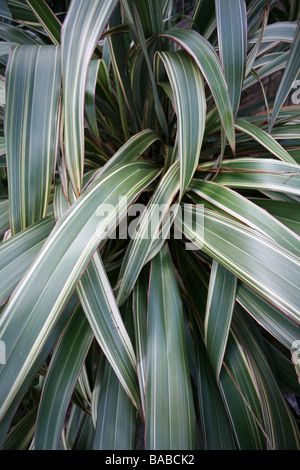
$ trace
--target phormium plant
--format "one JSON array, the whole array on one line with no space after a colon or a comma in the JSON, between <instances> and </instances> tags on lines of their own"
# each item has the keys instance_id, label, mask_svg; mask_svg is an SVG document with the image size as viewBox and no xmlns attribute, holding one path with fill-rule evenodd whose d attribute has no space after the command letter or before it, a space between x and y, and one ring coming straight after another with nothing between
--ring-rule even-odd
<instances>
[{"instance_id":1,"label":"phormium plant","mask_svg":"<svg viewBox=\"0 0 300 470\"><path fill-rule=\"evenodd\" d=\"M300 67L299 0L200 0L184 4L170 0L0 0L0 98L1 102L0 159L0 441L3 449L176 449L299 449L299 412L286 397L299 398L300 324L299 298L300 284L299 240L300 150L298 78Z\"/></svg>"}]
</instances>

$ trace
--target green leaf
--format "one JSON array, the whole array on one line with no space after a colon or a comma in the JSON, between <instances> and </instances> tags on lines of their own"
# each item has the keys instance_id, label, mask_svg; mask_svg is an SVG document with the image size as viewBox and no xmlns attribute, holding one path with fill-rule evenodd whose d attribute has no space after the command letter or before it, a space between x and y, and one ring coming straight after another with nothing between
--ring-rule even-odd
<instances>
[{"instance_id":1,"label":"green leaf","mask_svg":"<svg viewBox=\"0 0 300 470\"><path fill-rule=\"evenodd\" d=\"M150 145L159 139L156 133L149 129L145 129L130 138L126 142L108 161L104 166L95 172L94 180L97 180L100 176L104 174L116 165L121 163L123 164L132 162L138 159L139 155L143 153Z\"/></svg>"},{"instance_id":2,"label":"green leaf","mask_svg":"<svg viewBox=\"0 0 300 470\"><path fill-rule=\"evenodd\" d=\"M12 420L19 406L21 400L28 390L28 388L33 382L39 371L42 367L57 341L61 333L70 319L74 311L78 307L79 301L76 294L71 296L71 298L61 314L44 347L34 362L30 364L30 366L27 375L4 417L0 423L0 448L4 441Z\"/></svg>"},{"instance_id":3,"label":"green leaf","mask_svg":"<svg viewBox=\"0 0 300 470\"><path fill-rule=\"evenodd\" d=\"M39 22L43 27L55 45L59 45L61 36L61 24L58 18L52 11L48 5L44 0L26 0L32 11Z\"/></svg>"},{"instance_id":4,"label":"green leaf","mask_svg":"<svg viewBox=\"0 0 300 470\"><path fill-rule=\"evenodd\" d=\"M229 94L231 100L234 116L236 116L240 101L243 81L247 47L247 16L245 0L238 0L234 3L229 0L215 0L216 18L217 22L219 50L220 57L223 68L226 81L228 86Z\"/></svg>"},{"instance_id":5,"label":"green leaf","mask_svg":"<svg viewBox=\"0 0 300 470\"><path fill-rule=\"evenodd\" d=\"M297 23L288 21L278 21L274 23L267 25L264 31L262 42L268 42L266 43L273 42L282 41L288 43L292 43L294 38L297 27ZM261 30L257 30L257 31L249 35L248 42L251 44L257 42L261 33Z\"/></svg>"},{"instance_id":6,"label":"green leaf","mask_svg":"<svg viewBox=\"0 0 300 470\"><path fill-rule=\"evenodd\" d=\"M190 28L197 30L200 34L206 38L209 37L212 32L216 27L215 8L214 2L207 3L206 0L197 0L191 19Z\"/></svg>"},{"instance_id":7,"label":"green leaf","mask_svg":"<svg viewBox=\"0 0 300 470\"><path fill-rule=\"evenodd\" d=\"M189 54L184 51L179 51L172 53L161 52L160 56L165 66L173 91L177 117L178 149L180 162L180 195L183 196L195 172L199 159L204 134L206 110L206 103L204 85L201 73L199 69Z\"/></svg>"},{"instance_id":8,"label":"green leaf","mask_svg":"<svg viewBox=\"0 0 300 470\"><path fill-rule=\"evenodd\" d=\"M260 199L256 198L252 200L255 204L267 211L274 217L279 220L282 224L286 225L289 229L293 231L300 237L300 218L299 205L297 202L281 201L266 199Z\"/></svg>"},{"instance_id":9,"label":"green leaf","mask_svg":"<svg viewBox=\"0 0 300 470\"><path fill-rule=\"evenodd\" d=\"M221 371L220 380L220 387L223 399L231 424L231 425L239 450L265 450L267 447L267 438L258 387L252 370L247 357L243 349L243 345L238 339L235 333L231 330L228 339L226 354L224 360L224 366Z\"/></svg>"},{"instance_id":10,"label":"green leaf","mask_svg":"<svg viewBox=\"0 0 300 470\"><path fill-rule=\"evenodd\" d=\"M0 391L1 399L1 418L3 416L21 386L26 375L30 364L37 356L43 347L59 315L71 294L101 240L108 236L110 230L115 226L117 217L122 218L127 207L148 184L157 176L158 172L151 164L139 162L121 166L103 176L100 180L90 186L85 192L59 220L47 241L15 291L0 319L0 337L7 345L7 363L5 367L1 366L0 375L3 386ZM103 210L102 204L108 204L111 210L99 211L99 204Z\"/></svg>"},{"instance_id":11,"label":"green leaf","mask_svg":"<svg viewBox=\"0 0 300 470\"><path fill-rule=\"evenodd\" d=\"M100 256L96 253L82 276L77 288L78 295L92 329L98 342L109 361L118 379L135 406L140 410L141 409L139 392L136 369L136 356L130 339L124 325L117 303L102 262Z\"/></svg>"},{"instance_id":12,"label":"green leaf","mask_svg":"<svg viewBox=\"0 0 300 470\"><path fill-rule=\"evenodd\" d=\"M14 20L19 22L25 24L27 23L32 25L37 26L37 24L36 19L28 5L26 4L26 0L7 0L8 5L10 9Z\"/></svg>"},{"instance_id":13,"label":"green leaf","mask_svg":"<svg viewBox=\"0 0 300 470\"><path fill-rule=\"evenodd\" d=\"M53 228L55 223L54 216L50 215L34 224L6 241L0 244L0 304L2 304L11 294L18 283L34 260Z\"/></svg>"},{"instance_id":14,"label":"green leaf","mask_svg":"<svg viewBox=\"0 0 300 470\"><path fill-rule=\"evenodd\" d=\"M133 3L134 20L135 24L136 32L138 36L139 44L145 59L151 83L155 109L160 125L166 137L168 137L169 132L167 123L166 119L159 96L157 86L155 80L154 74L151 65L150 58L148 54L146 40L144 34L143 28L141 22L135 3Z\"/></svg>"},{"instance_id":15,"label":"green leaf","mask_svg":"<svg viewBox=\"0 0 300 470\"><path fill-rule=\"evenodd\" d=\"M109 0L105 2L98 0L86 0L83 4L81 0L73 0L63 25L61 39L62 49L63 100L65 115L65 156L66 164L70 179L76 196L81 193L84 161L84 120L83 111L85 96L85 85L90 61L98 40L102 33L118 0Z\"/></svg>"},{"instance_id":16,"label":"green leaf","mask_svg":"<svg viewBox=\"0 0 300 470\"><path fill-rule=\"evenodd\" d=\"M5 0L1 0L0 7L0 15L1 17L6 18L11 20L12 18L12 16L9 7L8 9L7 1Z\"/></svg>"},{"instance_id":17,"label":"green leaf","mask_svg":"<svg viewBox=\"0 0 300 470\"><path fill-rule=\"evenodd\" d=\"M1 23L0 26L0 38L1 38L12 43L22 45L38 45L39 43L36 39L22 30L11 25L5 23Z\"/></svg>"},{"instance_id":18,"label":"green leaf","mask_svg":"<svg viewBox=\"0 0 300 470\"><path fill-rule=\"evenodd\" d=\"M79 373L84 361L94 335L80 306L75 312L66 328L63 332L54 350L47 372L40 400L35 432L35 450L56 450L59 444L63 425L70 401Z\"/></svg>"},{"instance_id":19,"label":"green leaf","mask_svg":"<svg viewBox=\"0 0 300 470\"><path fill-rule=\"evenodd\" d=\"M256 126L248 122L243 119L236 119L235 125L236 129L252 137L269 151L276 156L281 160L292 164L296 163L289 153L268 133Z\"/></svg>"},{"instance_id":20,"label":"green leaf","mask_svg":"<svg viewBox=\"0 0 300 470\"><path fill-rule=\"evenodd\" d=\"M135 408L129 399L119 381L112 368L108 362L106 362L100 388L100 394L98 404L96 430L95 428L94 450L115 450L119 451L126 450L135 450L136 418Z\"/></svg>"},{"instance_id":21,"label":"green leaf","mask_svg":"<svg viewBox=\"0 0 300 470\"><path fill-rule=\"evenodd\" d=\"M216 381L215 375L210 362L207 356L207 352L204 345L203 340L197 327L194 328L195 342L195 350L197 365L197 378L198 396L200 420L202 428L203 438L203 445L205 450L233 450L236 448L231 427L221 393Z\"/></svg>"},{"instance_id":22,"label":"green leaf","mask_svg":"<svg viewBox=\"0 0 300 470\"><path fill-rule=\"evenodd\" d=\"M268 437L268 448L274 450L296 450L300 448L300 437L298 428L295 420L281 392L262 349L259 344L259 342L252 332L250 327L243 322L241 316L237 316L235 324L235 328L238 336L242 342L246 353L252 366L252 369L259 392L261 400L263 413L265 418L265 424Z\"/></svg>"},{"instance_id":23,"label":"green leaf","mask_svg":"<svg viewBox=\"0 0 300 470\"><path fill-rule=\"evenodd\" d=\"M215 376L218 381L225 351L235 302L237 283L237 278L216 261L213 261L210 278L206 309L204 329L206 350Z\"/></svg>"},{"instance_id":24,"label":"green leaf","mask_svg":"<svg viewBox=\"0 0 300 470\"><path fill-rule=\"evenodd\" d=\"M10 225L9 214L9 201L7 200L5 200L0 202L0 235L2 235L5 231L9 229Z\"/></svg>"},{"instance_id":25,"label":"green leaf","mask_svg":"<svg viewBox=\"0 0 300 470\"><path fill-rule=\"evenodd\" d=\"M167 450L194 449L195 432L194 409L191 385L188 368L182 308L179 293L171 260L166 244L158 255L152 260L149 290L147 336L146 390L145 412L146 422L145 437L146 449L155 450L162 449Z\"/></svg>"},{"instance_id":26,"label":"green leaf","mask_svg":"<svg viewBox=\"0 0 300 470\"><path fill-rule=\"evenodd\" d=\"M247 158L238 158L233 160L224 160L217 175L214 180L214 182L233 188L277 191L281 193L285 193L300 196L300 174L299 165L276 161L271 159ZM212 167L211 163L201 165L200 169L207 169Z\"/></svg>"},{"instance_id":27,"label":"green leaf","mask_svg":"<svg viewBox=\"0 0 300 470\"><path fill-rule=\"evenodd\" d=\"M299 383L293 362L286 356L285 351L281 351L275 346L270 342L268 342L267 345L270 350L270 354L272 358L272 363L269 365L275 364L274 368L278 376L278 382L280 386L298 396L300 392L299 387Z\"/></svg>"},{"instance_id":28,"label":"green leaf","mask_svg":"<svg viewBox=\"0 0 300 470\"><path fill-rule=\"evenodd\" d=\"M138 12L146 39L155 35L163 33L162 3L161 0L153 0L150 2L146 2L143 0L135 0L134 4ZM128 12L129 7L131 12L133 11L132 0L122 0L122 3L126 12ZM132 16L130 14L129 18ZM132 29L134 26L132 24Z\"/></svg>"},{"instance_id":29,"label":"green leaf","mask_svg":"<svg viewBox=\"0 0 300 470\"><path fill-rule=\"evenodd\" d=\"M145 418L145 404L146 374L147 328L147 311L148 305L147 298L148 294L149 276L146 269L143 269L139 275L133 291L133 313L134 323L135 339L137 362L137 370L139 382L141 400L143 413L143 417Z\"/></svg>"},{"instance_id":30,"label":"green leaf","mask_svg":"<svg viewBox=\"0 0 300 470\"><path fill-rule=\"evenodd\" d=\"M134 125L134 131L137 132L140 128L138 117L135 108L135 102L132 95L134 95L136 100L136 92L137 90L131 87L131 78L127 59L129 51L130 43L131 39L129 34L117 34L109 37L108 45L111 59L112 67L117 78L117 82L122 92L122 96L127 108L130 118L132 118ZM120 3L119 3L111 16L109 22L109 27L117 28L122 22L120 7ZM126 14L125 9L124 12Z\"/></svg>"},{"instance_id":31,"label":"green leaf","mask_svg":"<svg viewBox=\"0 0 300 470\"><path fill-rule=\"evenodd\" d=\"M128 229L130 233L131 239L124 256L119 276L120 285L117 298L119 305L122 305L129 295L132 290L140 272L147 260L149 253L154 242L159 236L159 228L164 218L169 216L168 211L179 189L179 163L175 162L165 175L162 178L157 188L153 194L147 206L138 219L136 228L134 225L134 221L129 225ZM168 231L166 231L163 240L168 236Z\"/></svg>"},{"instance_id":32,"label":"green leaf","mask_svg":"<svg viewBox=\"0 0 300 470\"><path fill-rule=\"evenodd\" d=\"M273 107L273 111L271 119L271 127L273 126L280 109L281 108L289 93L294 82L297 78L300 71L300 56L299 52L300 42L300 21L299 19L298 24L292 44L287 64L278 89Z\"/></svg>"},{"instance_id":33,"label":"green leaf","mask_svg":"<svg viewBox=\"0 0 300 470\"><path fill-rule=\"evenodd\" d=\"M245 76L246 78L249 74L252 68L259 51L267 24L269 16L270 3L267 3L264 10L264 15L262 20L262 24L260 34L257 38L257 39L254 45L250 51L247 57L245 69ZM248 44L250 43L250 39L248 36Z\"/></svg>"},{"instance_id":34,"label":"green leaf","mask_svg":"<svg viewBox=\"0 0 300 470\"><path fill-rule=\"evenodd\" d=\"M292 343L297 340L299 333L299 325L286 315L243 283L240 283L237 292L237 301L256 321L260 325L287 348L290 348Z\"/></svg>"},{"instance_id":35,"label":"green leaf","mask_svg":"<svg viewBox=\"0 0 300 470\"><path fill-rule=\"evenodd\" d=\"M178 29L175 28L164 33L163 36L177 43L191 55L200 69L211 91L218 109L221 120L231 148L235 153L235 142L234 119L227 86L223 71L219 60L212 45L195 31Z\"/></svg>"},{"instance_id":36,"label":"green leaf","mask_svg":"<svg viewBox=\"0 0 300 470\"><path fill-rule=\"evenodd\" d=\"M268 238L249 228L226 217L200 207L184 205L184 213L183 232L194 244L220 263L250 287L298 323L300 322L300 314L298 302L300 286L298 273L300 264L300 258L288 251L283 249ZM179 228L182 221L174 221Z\"/></svg>"},{"instance_id":37,"label":"green leaf","mask_svg":"<svg viewBox=\"0 0 300 470\"><path fill-rule=\"evenodd\" d=\"M267 212L259 207L253 202L236 192L228 188L214 182L207 181L193 180L189 188L198 195L223 211L256 230L269 237L288 250L298 256L300 255L299 237L272 216Z\"/></svg>"},{"instance_id":38,"label":"green leaf","mask_svg":"<svg viewBox=\"0 0 300 470\"><path fill-rule=\"evenodd\" d=\"M28 411L24 417L18 421L16 425L12 428L8 434L3 446L1 450L27 450L32 440L34 435L35 423L37 412L37 406L35 406Z\"/></svg>"},{"instance_id":39,"label":"green leaf","mask_svg":"<svg viewBox=\"0 0 300 470\"><path fill-rule=\"evenodd\" d=\"M23 230L30 225L45 216L47 211L57 143L57 124L58 104L60 89L60 51L58 47L52 46L15 46L10 55L6 73L6 95L5 134L8 177L11 229L13 234Z\"/></svg>"},{"instance_id":40,"label":"green leaf","mask_svg":"<svg viewBox=\"0 0 300 470\"><path fill-rule=\"evenodd\" d=\"M95 100L95 94L97 81L99 72L100 60L91 60L88 71L87 79L86 84L85 105L85 109L88 123L90 127L93 136L95 140L99 142L100 140L99 132L96 113Z\"/></svg>"}]
</instances>

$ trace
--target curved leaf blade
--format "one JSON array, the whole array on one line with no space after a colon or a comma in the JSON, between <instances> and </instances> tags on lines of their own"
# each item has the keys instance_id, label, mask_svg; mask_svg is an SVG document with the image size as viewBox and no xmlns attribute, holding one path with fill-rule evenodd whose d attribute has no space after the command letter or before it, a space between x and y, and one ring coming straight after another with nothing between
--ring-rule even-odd
<instances>
[{"instance_id":1,"label":"curved leaf blade","mask_svg":"<svg viewBox=\"0 0 300 470\"><path fill-rule=\"evenodd\" d=\"M136 367L136 356L129 336L125 327L111 286L108 279L101 258L96 252L84 273L77 287L78 295L88 320L98 342L128 396L136 407L141 411L139 387L138 386Z\"/></svg>"},{"instance_id":2,"label":"curved leaf blade","mask_svg":"<svg viewBox=\"0 0 300 470\"><path fill-rule=\"evenodd\" d=\"M276 161L272 159L248 158L238 158L233 160L224 160L214 180L214 182L233 188L263 190L268 190L300 196L300 174L299 165ZM198 168L205 170L212 168L212 164L203 164Z\"/></svg>"},{"instance_id":3,"label":"curved leaf blade","mask_svg":"<svg viewBox=\"0 0 300 470\"><path fill-rule=\"evenodd\" d=\"M244 70L246 57L247 43L247 14L245 0L238 0L234 3L229 0L215 0L215 5L217 25L218 34L219 52L228 88L233 110L234 117L237 113L241 96L242 86L244 78Z\"/></svg>"},{"instance_id":4,"label":"curved leaf blade","mask_svg":"<svg viewBox=\"0 0 300 470\"><path fill-rule=\"evenodd\" d=\"M119 381L112 368L108 362L106 362L100 388L98 402L97 419L93 450L135 450L136 415L136 411L132 403L129 399Z\"/></svg>"},{"instance_id":5,"label":"curved leaf blade","mask_svg":"<svg viewBox=\"0 0 300 470\"><path fill-rule=\"evenodd\" d=\"M2 385L0 392L1 398L1 416L2 418L22 384L30 363L35 360L46 341L59 315L102 239L108 236L109 230L115 226L117 218L122 218L128 206L146 186L152 182L159 172L149 163L138 162L118 167L104 176L90 187L72 206L67 212L57 223L50 236L32 265L16 289L0 319L0 337L5 341L7 348L7 366L1 366L0 373ZM98 209L100 203L108 205L112 210L103 214Z\"/></svg>"},{"instance_id":6,"label":"curved leaf blade","mask_svg":"<svg viewBox=\"0 0 300 470\"><path fill-rule=\"evenodd\" d=\"M58 18L52 11L48 5L44 0L26 0L32 11L39 22L43 27L55 45L59 45L61 37L61 24Z\"/></svg>"},{"instance_id":7,"label":"curved leaf blade","mask_svg":"<svg viewBox=\"0 0 300 470\"><path fill-rule=\"evenodd\" d=\"M234 450L236 447L234 440L230 422L226 412L225 405L212 368L199 330L196 325L194 328L195 342L195 350L197 365L197 379L199 411L203 435L203 445L205 450Z\"/></svg>"},{"instance_id":8,"label":"curved leaf blade","mask_svg":"<svg viewBox=\"0 0 300 470\"><path fill-rule=\"evenodd\" d=\"M59 445L63 425L67 410L79 374L93 338L93 334L86 318L80 306L75 312L67 326L63 332L56 346L51 359L46 376L40 400L35 432L35 450L56 450Z\"/></svg>"},{"instance_id":9,"label":"curved leaf blade","mask_svg":"<svg viewBox=\"0 0 300 470\"><path fill-rule=\"evenodd\" d=\"M148 313L147 341L146 385L145 412L146 422L145 437L146 449L155 450L159 449L170 450L190 449L194 447L195 432L194 409L188 366L182 308L178 289L169 252L166 245L152 261L149 290Z\"/></svg>"},{"instance_id":10,"label":"curved leaf blade","mask_svg":"<svg viewBox=\"0 0 300 470\"><path fill-rule=\"evenodd\" d=\"M235 153L235 141L234 120L232 108L229 96L228 89L222 68L219 60L213 48L210 43L195 31L189 30L184 30L175 28L164 33L162 36L176 42L192 56L200 69L210 88L220 115L221 120L231 148Z\"/></svg>"},{"instance_id":11,"label":"curved leaf blade","mask_svg":"<svg viewBox=\"0 0 300 470\"><path fill-rule=\"evenodd\" d=\"M201 73L194 61L189 54L184 51L179 51L174 53L166 52L161 52L160 55L165 67L173 90L175 107L177 115L177 126L178 148L180 163L180 195L183 196L194 174L199 160L205 127L206 103L204 85Z\"/></svg>"},{"instance_id":12,"label":"curved leaf blade","mask_svg":"<svg viewBox=\"0 0 300 470\"><path fill-rule=\"evenodd\" d=\"M235 124L236 129L243 133L244 133L252 137L263 146L273 154L283 161L294 164L296 163L292 156L288 152L269 134L262 129L248 122L243 119L236 119Z\"/></svg>"},{"instance_id":13,"label":"curved leaf blade","mask_svg":"<svg viewBox=\"0 0 300 470\"><path fill-rule=\"evenodd\" d=\"M266 211L262 209L253 202L233 190L214 182L207 181L193 180L190 186L191 190L215 206L226 212L232 216L277 242L286 249L299 256L300 252L300 238L293 232L287 228Z\"/></svg>"},{"instance_id":14,"label":"curved leaf blade","mask_svg":"<svg viewBox=\"0 0 300 470\"><path fill-rule=\"evenodd\" d=\"M225 268L217 262L213 261L210 278L204 327L205 342L206 350L212 366L213 371L218 382L226 347L236 296L237 282L237 278Z\"/></svg>"},{"instance_id":15,"label":"curved leaf blade","mask_svg":"<svg viewBox=\"0 0 300 470\"><path fill-rule=\"evenodd\" d=\"M29 227L6 241L0 244L0 305L10 296L14 289L34 260L49 235L55 224L54 216L50 215L34 224Z\"/></svg>"},{"instance_id":16,"label":"curved leaf blade","mask_svg":"<svg viewBox=\"0 0 300 470\"><path fill-rule=\"evenodd\" d=\"M83 174L84 154L84 115L85 87L88 71L90 61L98 40L106 25L113 10L117 3L117 0L109 0L104 2L101 0L73 0L70 7L62 28L61 38L62 50L62 71L64 99L63 98L65 117L65 156L66 164L70 179L76 196L78 197L81 192Z\"/></svg>"},{"instance_id":17,"label":"curved leaf blade","mask_svg":"<svg viewBox=\"0 0 300 470\"><path fill-rule=\"evenodd\" d=\"M129 295L132 290L140 272L146 262L147 258L152 246L159 237L168 236L168 230L162 235L159 230L161 224L164 218L168 216L168 212L173 200L179 189L179 163L175 162L161 180L151 199L139 218L137 227L130 235L132 238L127 248L122 264L119 275L120 285L117 296L118 304L122 305ZM128 230L131 232L131 225Z\"/></svg>"},{"instance_id":18,"label":"curved leaf blade","mask_svg":"<svg viewBox=\"0 0 300 470\"><path fill-rule=\"evenodd\" d=\"M6 157L7 162L11 227L12 233L15 234L45 216L48 207L51 182L57 145L57 120L61 78L60 71L60 49L55 46L15 46L10 55L6 75L6 101L5 124Z\"/></svg>"},{"instance_id":19,"label":"curved leaf blade","mask_svg":"<svg viewBox=\"0 0 300 470\"><path fill-rule=\"evenodd\" d=\"M298 302L300 290L299 270L300 264L300 258L287 251L256 231L212 211L204 210L204 223L203 219L203 209L196 206L185 206L183 228L183 232L197 246L219 262L251 288L274 305L299 324L300 320L300 312Z\"/></svg>"},{"instance_id":20,"label":"curved leaf blade","mask_svg":"<svg viewBox=\"0 0 300 470\"><path fill-rule=\"evenodd\" d=\"M291 88L293 83L297 78L300 71L300 56L299 52L300 42L300 21L299 19L297 28L295 34L286 66L278 89L273 107L273 110L270 124L272 128L279 112Z\"/></svg>"}]
</instances>

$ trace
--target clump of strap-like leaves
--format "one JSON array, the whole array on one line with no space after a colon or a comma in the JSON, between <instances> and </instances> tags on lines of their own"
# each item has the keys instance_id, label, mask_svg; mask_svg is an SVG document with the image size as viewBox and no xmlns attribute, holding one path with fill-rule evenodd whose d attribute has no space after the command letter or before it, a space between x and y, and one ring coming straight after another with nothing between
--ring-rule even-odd
<instances>
[{"instance_id":1,"label":"clump of strap-like leaves","mask_svg":"<svg viewBox=\"0 0 300 470\"><path fill-rule=\"evenodd\" d=\"M171 0L2 0L0 4L0 181L0 442L3 449L176 449L299 449L299 407L290 404L299 402L299 351L300 229L299 206L300 184L299 83L300 59L299 0L200 0L179 5Z\"/></svg>"}]
</instances>

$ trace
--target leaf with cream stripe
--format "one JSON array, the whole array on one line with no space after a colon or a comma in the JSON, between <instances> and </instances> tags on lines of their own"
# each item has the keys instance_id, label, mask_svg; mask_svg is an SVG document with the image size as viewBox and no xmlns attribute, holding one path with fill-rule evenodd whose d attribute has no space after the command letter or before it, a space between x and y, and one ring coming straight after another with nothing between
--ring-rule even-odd
<instances>
[{"instance_id":1,"label":"leaf with cream stripe","mask_svg":"<svg viewBox=\"0 0 300 470\"><path fill-rule=\"evenodd\" d=\"M7 366L0 366L0 373L2 385L0 390L1 400L0 418L2 418L20 388L27 373L29 364L37 357L51 332L59 315L102 239L106 237L110 229L115 226L117 218L121 219L130 204L158 175L159 171L152 164L145 162L137 162L115 168L89 187L85 192L59 220L31 266L13 294L0 319L0 339L6 342L7 354ZM115 209L105 215L100 213L98 208L100 203L109 205Z\"/></svg>"},{"instance_id":2,"label":"leaf with cream stripe","mask_svg":"<svg viewBox=\"0 0 300 470\"><path fill-rule=\"evenodd\" d=\"M117 0L86 0L83 2L80 0L73 0L70 7L66 18L63 24L61 36L62 52L63 100L65 116L65 156L66 164L70 179L76 196L81 194L84 162L84 117L83 113L85 97L85 88L89 65L90 61L98 40L108 21L114 7L117 3Z\"/></svg>"},{"instance_id":3,"label":"leaf with cream stripe","mask_svg":"<svg viewBox=\"0 0 300 470\"><path fill-rule=\"evenodd\" d=\"M300 292L300 283L299 276L300 258L279 246L270 239L247 227L212 211L204 209L204 222L203 218L203 208L195 206L185 206L184 211L185 216L184 221L176 221L178 228L182 228L184 234L198 247L215 259L255 291L265 298L297 323L300 324L300 313L298 300Z\"/></svg>"}]
</instances>

